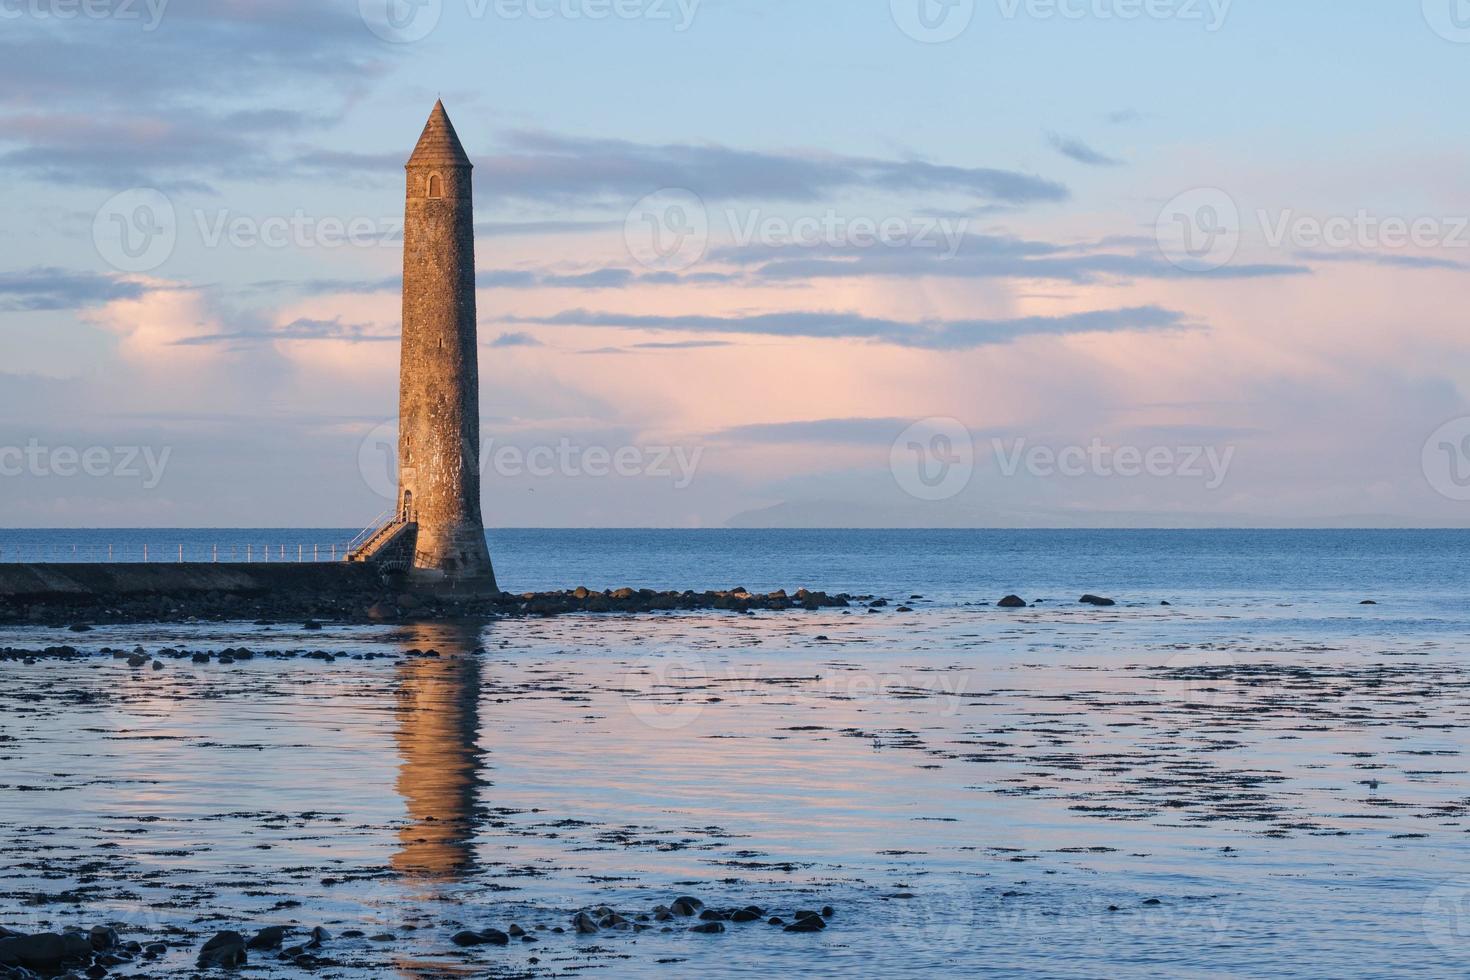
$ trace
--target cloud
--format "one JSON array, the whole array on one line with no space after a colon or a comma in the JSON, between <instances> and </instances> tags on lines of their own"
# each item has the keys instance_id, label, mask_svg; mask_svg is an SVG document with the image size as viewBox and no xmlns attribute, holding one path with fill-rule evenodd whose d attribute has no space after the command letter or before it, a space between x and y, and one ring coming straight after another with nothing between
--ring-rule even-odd
<instances>
[{"instance_id":1,"label":"cloud","mask_svg":"<svg viewBox=\"0 0 1470 980\"><path fill-rule=\"evenodd\" d=\"M1112 125L1123 125L1141 121L1145 119L1145 115L1133 108L1125 108L1109 112L1105 117L1106 122Z\"/></svg>"},{"instance_id":2,"label":"cloud","mask_svg":"<svg viewBox=\"0 0 1470 980\"><path fill-rule=\"evenodd\" d=\"M1120 166L1123 161L1105 155L1077 139L1065 137L1050 131L1047 135L1048 144L1059 153L1075 161L1090 166L1103 167Z\"/></svg>"},{"instance_id":3,"label":"cloud","mask_svg":"<svg viewBox=\"0 0 1470 980\"><path fill-rule=\"evenodd\" d=\"M702 315L660 316L572 310L545 317L504 317L509 322L555 326L574 326L699 333L716 333L774 337L858 340L918 349L955 351L1009 343L1025 337L1100 333L1191 329L1183 314L1153 306L1046 316L1000 319L907 322L842 312L790 312L726 317Z\"/></svg>"},{"instance_id":4,"label":"cloud","mask_svg":"<svg viewBox=\"0 0 1470 980\"><path fill-rule=\"evenodd\" d=\"M289 290L306 295L327 295L344 293L363 294L382 292L399 292L401 288L401 275L371 279L317 278L294 280L258 280L247 284L245 288L254 291L272 292L282 290Z\"/></svg>"},{"instance_id":5,"label":"cloud","mask_svg":"<svg viewBox=\"0 0 1470 980\"><path fill-rule=\"evenodd\" d=\"M117 3L117 16L101 18L76 17L59 30L57 19L40 16L6 16L0 40L0 106L39 107L74 101L96 107L175 106L195 104L201 95L238 96L242 90L269 83L288 88L310 78L356 83L387 68L378 51L374 49L353 4L303 4L295 0L173 0L164 5L154 29L145 29L160 0L138 0L125 6Z\"/></svg>"},{"instance_id":6,"label":"cloud","mask_svg":"<svg viewBox=\"0 0 1470 980\"><path fill-rule=\"evenodd\" d=\"M533 288L541 281L539 275L533 271L523 270L477 270L476 275L476 286L480 289L507 288Z\"/></svg>"},{"instance_id":7,"label":"cloud","mask_svg":"<svg viewBox=\"0 0 1470 980\"><path fill-rule=\"evenodd\" d=\"M86 321L117 335L120 352L127 358L147 365L150 369L164 370L181 359L188 368L212 355L211 345L190 343L193 339L212 334L225 334L249 329L249 318L234 315L222 309L205 290L163 280L143 279L147 288L136 295L115 299L82 315Z\"/></svg>"},{"instance_id":8,"label":"cloud","mask_svg":"<svg viewBox=\"0 0 1470 980\"><path fill-rule=\"evenodd\" d=\"M541 285L557 288L575 288L598 289L625 287L633 282L636 276L629 270L622 268L603 268L585 273L568 275L546 275L539 277Z\"/></svg>"},{"instance_id":9,"label":"cloud","mask_svg":"<svg viewBox=\"0 0 1470 980\"><path fill-rule=\"evenodd\" d=\"M217 177L279 177L278 144L282 138L331 126L346 101L387 68L351 4L303 4L289 0L175 0L136 0L106 18L76 17L59 30L55 17L18 15L4 18L0 41L0 169L53 183L106 187L145 185L171 189L207 190ZM162 16L147 30L155 10Z\"/></svg>"},{"instance_id":10,"label":"cloud","mask_svg":"<svg viewBox=\"0 0 1470 980\"><path fill-rule=\"evenodd\" d=\"M1345 263L1362 263L1397 268L1425 270L1450 270L1459 271L1470 269L1470 263L1448 259L1426 256L1343 251L1298 251L1294 256L1300 260L1310 262Z\"/></svg>"},{"instance_id":11,"label":"cloud","mask_svg":"<svg viewBox=\"0 0 1470 980\"><path fill-rule=\"evenodd\" d=\"M611 346L577 351L585 355L625 355L648 351L677 351L732 347L736 345L728 341L702 340L690 340L670 342L647 342L632 344L625 347L615 347Z\"/></svg>"},{"instance_id":12,"label":"cloud","mask_svg":"<svg viewBox=\"0 0 1470 980\"><path fill-rule=\"evenodd\" d=\"M119 299L136 299L149 288L140 280L81 271L70 271L52 267L38 267L22 272L0 273L0 312L72 310L98 306Z\"/></svg>"},{"instance_id":13,"label":"cloud","mask_svg":"<svg viewBox=\"0 0 1470 980\"><path fill-rule=\"evenodd\" d=\"M1042 279L1084 284L1110 279L1247 279L1311 274L1311 268L1301 265L1245 263L1231 264L1215 270L1188 270L1164 260L1152 239L1130 239L1063 245L1006 236L970 233L963 236L952 250L935 240L934 247L861 247L849 244L803 245L731 245L710 250L710 261L752 267L755 278L774 282L818 279L885 276L906 277L928 276L963 279Z\"/></svg>"},{"instance_id":14,"label":"cloud","mask_svg":"<svg viewBox=\"0 0 1470 980\"><path fill-rule=\"evenodd\" d=\"M475 152L473 134L462 131L476 166L475 179L500 199L560 204L626 202L665 188L687 188L708 203L731 200L814 201L848 190L878 190L897 193L950 193L1013 205L1060 202L1071 197L1065 185L1030 174L1009 170L807 152L775 152L739 149L713 144L646 144L623 140L587 138L537 131L519 130L503 133L499 150ZM294 162L305 169L338 174L345 170L388 175L402 166L402 153L361 153L313 150L299 154ZM581 223L562 223L547 230L581 230Z\"/></svg>"},{"instance_id":15,"label":"cloud","mask_svg":"<svg viewBox=\"0 0 1470 980\"><path fill-rule=\"evenodd\" d=\"M535 289L540 288L563 289L620 289L641 285L677 285L727 283L737 281L740 277L722 273L680 273L658 272L638 274L626 268L613 266L599 268L579 273L560 273L543 270L479 270L476 275L476 286L481 289Z\"/></svg>"},{"instance_id":16,"label":"cloud","mask_svg":"<svg viewBox=\"0 0 1470 980\"><path fill-rule=\"evenodd\" d=\"M682 350L691 349L714 348L733 346L729 341L691 341L663 342L648 342L632 345L635 349L658 350Z\"/></svg>"},{"instance_id":17,"label":"cloud","mask_svg":"<svg viewBox=\"0 0 1470 980\"><path fill-rule=\"evenodd\" d=\"M478 237L528 237L563 234L580 234L620 230L625 225L623 221L544 220L519 222L477 222L474 229Z\"/></svg>"},{"instance_id":18,"label":"cloud","mask_svg":"<svg viewBox=\"0 0 1470 980\"><path fill-rule=\"evenodd\" d=\"M728 428L711 434L710 439L733 442L787 445L791 444L850 445L890 445L913 421L895 418L836 418L802 421L745 425Z\"/></svg>"},{"instance_id":19,"label":"cloud","mask_svg":"<svg viewBox=\"0 0 1470 980\"><path fill-rule=\"evenodd\" d=\"M106 187L149 184L167 190L211 190L213 178L263 179L280 176L275 159L265 148L268 137L293 133L311 124L311 116L287 111L212 114L183 108L157 114L127 112L100 114L86 111L13 114L0 117L0 144L19 144L0 154L0 166L54 183Z\"/></svg>"},{"instance_id":20,"label":"cloud","mask_svg":"<svg viewBox=\"0 0 1470 980\"><path fill-rule=\"evenodd\" d=\"M470 145L477 185L493 190L497 199L567 205L628 202L667 188L689 189L707 203L735 200L816 201L850 189L898 193L949 193L1013 205L1061 202L1071 197L1065 185L1033 175L1009 170L807 152L775 152L740 149L713 144L645 144L624 140L586 138L539 131L519 130L502 133L499 150L475 152L471 133L460 132ZM298 154L293 163L306 170L340 175L344 170L388 176L402 166L402 153L364 153L312 150ZM580 223L564 224L560 230L581 230Z\"/></svg>"},{"instance_id":21,"label":"cloud","mask_svg":"<svg viewBox=\"0 0 1470 980\"><path fill-rule=\"evenodd\" d=\"M549 270L481 269L475 274L478 289L621 289L636 286L727 284L744 280L741 274L714 272L659 272L637 273L624 267L607 266L576 273L553 272ZM257 280L239 287L244 293L290 292L307 296L327 296L338 294L398 293L401 289L401 275L361 279L336 278L280 279Z\"/></svg>"},{"instance_id":22,"label":"cloud","mask_svg":"<svg viewBox=\"0 0 1470 980\"><path fill-rule=\"evenodd\" d=\"M236 347L282 341L333 341L355 344L362 343L399 342L400 334L396 332L386 333L373 324L342 323L337 317L329 320L298 318L285 324L184 337L174 341L177 346L223 345Z\"/></svg>"},{"instance_id":23,"label":"cloud","mask_svg":"<svg viewBox=\"0 0 1470 980\"><path fill-rule=\"evenodd\" d=\"M542 346L541 342L531 335L524 332L506 332L501 334L487 345L495 348L528 347Z\"/></svg>"},{"instance_id":24,"label":"cloud","mask_svg":"<svg viewBox=\"0 0 1470 980\"><path fill-rule=\"evenodd\" d=\"M540 289L621 290L646 287L724 285L753 286L810 284L824 279L917 278L1043 280L1073 284L1124 283L1136 280L1233 280L1310 275L1313 269L1303 264L1236 263L1214 270L1185 270L1164 260L1151 237L1121 235L1089 242L1061 244L996 234L967 233L956 238L953 246L934 240L937 247L885 247L850 244L732 244L711 248L704 267L681 272L644 272L621 266L606 266L571 272L548 269L480 269L476 276L477 288L527 291ZM290 291L305 295L396 293L402 284L400 276L365 279L319 278L296 280L258 280L243 287L251 292ZM1396 257L1391 260L1418 267L1459 267L1439 261ZM1299 254L1295 258L1311 260L1322 256Z\"/></svg>"},{"instance_id":25,"label":"cloud","mask_svg":"<svg viewBox=\"0 0 1470 980\"><path fill-rule=\"evenodd\" d=\"M500 288L521 289L545 288L598 289L614 289L626 287L636 281L635 273L625 268L606 267L582 273L566 274L528 270L478 270L476 276L476 286L482 289Z\"/></svg>"}]
</instances>

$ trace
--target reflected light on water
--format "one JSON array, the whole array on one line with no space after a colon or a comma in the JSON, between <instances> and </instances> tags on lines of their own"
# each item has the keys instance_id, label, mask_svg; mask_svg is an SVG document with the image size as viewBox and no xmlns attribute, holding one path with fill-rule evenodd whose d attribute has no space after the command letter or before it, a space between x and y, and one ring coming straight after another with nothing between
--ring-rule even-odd
<instances>
[{"instance_id":1,"label":"reflected light on water","mask_svg":"<svg viewBox=\"0 0 1470 980\"><path fill-rule=\"evenodd\" d=\"M474 861L475 813L482 753L478 747L481 665L476 653L479 631L469 626L413 626L404 637L405 647L440 653L438 657L410 657L398 667L396 744L401 762L395 788L406 804L409 823L399 832L400 847L392 857L392 867L408 878L428 882L453 880L472 872Z\"/></svg>"}]
</instances>

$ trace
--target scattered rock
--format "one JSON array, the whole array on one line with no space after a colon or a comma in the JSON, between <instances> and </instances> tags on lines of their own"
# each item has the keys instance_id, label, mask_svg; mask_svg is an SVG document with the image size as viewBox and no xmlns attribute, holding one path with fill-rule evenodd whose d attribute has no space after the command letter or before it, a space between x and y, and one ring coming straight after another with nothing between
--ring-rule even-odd
<instances>
[{"instance_id":1,"label":"scattered rock","mask_svg":"<svg viewBox=\"0 0 1470 980\"><path fill-rule=\"evenodd\" d=\"M221 931L205 943L198 957L198 966L206 966L233 967L247 963L246 941L240 933L233 931Z\"/></svg>"},{"instance_id":2,"label":"scattered rock","mask_svg":"<svg viewBox=\"0 0 1470 980\"><path fill-rule=\"evenodd\" d=\"M670 911L675 915L683 917L695 916L703 907L703 902L696 898L688 897L679 897L670 906Z\"/></svg>"},{"instance_id":3,"label":"scattered rock","mask_svg":"<svg viewBox=\"0 0 1470 980\"><path fill-rule=\"evenodd\" d=\"M795 916L795 921L791 924L785 926L783 931L797 933L805 933L822 931L827 928L827 923L819 914L813 911L798 911Z\"/></svg>"},{"instance_id":4,"label":"scattered rock","mask_svg":"<svg viewBox=\"0 0 1470 980\"><path fill-rule=\"evenodd\" d=\"M1028 607L1026 601L1015 595L1008 595L999 601L997 605L1002 608L1021 608Z\"/></svg>"},{"instance_id":5,"label":"scattered rock","mask_svg":"<svg viewBox=\"0 0 1470 980\"><path fill-rule=\"evenodd\" d=\"M286 930L284 926L271 926L260 929L248 942L247 949L267 950L279 948L282 944Z\"/></svg>"},{"instance_id":6,"label":"scattered rock","mask_svg":"<svg viewBox=\"0 0 1470 980\"><path fill-rule=\"evenodd\" d=\"M90 958L93 948L89 937L78 933L41 933L33 935L12 935L0 940L0 964L51 972L58 970L64 962Z\"/></svg>"}]
</instances>

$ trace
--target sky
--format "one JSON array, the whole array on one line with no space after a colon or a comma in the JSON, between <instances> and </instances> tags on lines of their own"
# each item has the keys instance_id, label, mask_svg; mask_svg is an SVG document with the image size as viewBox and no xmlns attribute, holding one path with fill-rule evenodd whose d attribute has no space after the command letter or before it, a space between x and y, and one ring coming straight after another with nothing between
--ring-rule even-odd
<instances>
[{"instance_id":1,"label":"sky","mask_svg":"<svg viewBox=\"0 0 1470 980\"><path fill-rule=\"evenodd\" d=\"M365 527L392 504L404 164L436 99L441 97L474 164L485 514L490 527L993 527L1470 526L1470 142L1460 96L1470 88L1470 3L1459 0L349 0L0 0L0 522L15 527Z\"/></svg>"}]
</instances>

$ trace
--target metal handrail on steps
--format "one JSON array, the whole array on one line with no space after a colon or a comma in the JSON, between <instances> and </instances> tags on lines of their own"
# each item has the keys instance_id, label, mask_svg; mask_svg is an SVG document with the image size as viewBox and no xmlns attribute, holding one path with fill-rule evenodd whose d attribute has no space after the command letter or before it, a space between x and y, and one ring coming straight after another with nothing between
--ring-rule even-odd
<instances>
[{"instance_id":1,"label":"metal handrail on steps","mask_svg":"<svg viewBox=\"0 0 1470 980\"><path fill-rule=\"evenodd\" d=\"M357 552L386 527L401 521L391 519L398 517L396 508L390 508L382 513L370 524L346 545L346 552L350 555Z\"/></svg>"}]
</instances>

